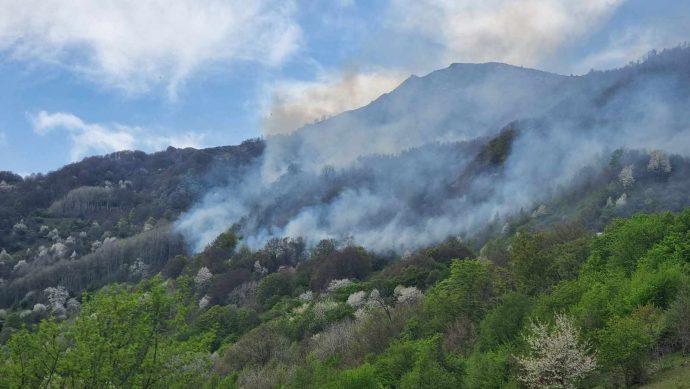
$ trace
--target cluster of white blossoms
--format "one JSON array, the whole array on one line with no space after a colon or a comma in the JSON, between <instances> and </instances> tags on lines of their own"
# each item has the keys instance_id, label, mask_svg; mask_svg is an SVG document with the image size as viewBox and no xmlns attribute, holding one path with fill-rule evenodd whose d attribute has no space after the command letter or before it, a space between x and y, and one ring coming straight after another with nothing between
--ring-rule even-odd
<instances>
[{"instance_id":1,"label":"cluster of white blossoms","mask_svg":"<svg viewBox=\"0 0 690 389\"><path fill-rule=\"evenodd\" d=\"M574 388L577 382L586 376L596 368L596 357L590 352L591 348L588 342L580 342L579 337L579 331L575 326L571 318L563 314L557 314L553 328L544 323L532 322L530 334L525 339L530 349L530 353L525 356L518 356L517 360L523 370L518 378L530 388L559 387Z\"/></svg>"},{"instance_id":2,"label":"cluster of white blossoms","mask_svg":"<svg viewBox=\"0 0 690 389\"><path fill-rule=\"evenodd\" d=\"M4 249L3 248L0 252L0 263L4 263L12 261L13 259L12 255L11 255Z\"/></svg>"},{"instance_id":3,"label":"cluster of white blossoms","mask_svg":"<svg viewBox=\"0 0 690 389\"><path fill-rule=\"evenodd\" d=\"M365 291L359 291L353 293L349 296L346 303L354 308L358 308L364 305L365 305L367 298L367 292Z\"/></svg>"},{"instance_id":4,"label":"cluster of white blossoms","mask_svg":"<svg viewBox=\"0 0 690 389\"><path fill-rule=\"evenodd\" d=\"M394 293L397 299L397 302L401 304L412 304L421 301L423 294L419 289L413 286L409 287L405 287L401 285L399 285L394 289Z\"/></svg>"},{"instance_id":5,"label":"cluster of white blossoms","mask_svg":"<svg viewBox=\"0 0 690 389\"><path fill-rule=\"evenodd\" d=\"M55 287L49 287L44 290L49 302L51 310L54 310L63 308L69 296L69 294L65 287L59 285Z\"/></svg>"},{"instance_id":6,"label":"cluster of white blossoms","mask_svg":"<svg viewBox=\"0 0 690 389\"><path fill-rule=\"evenodd\" d=\"M59 258L63 258L67 256L69 249L66 244L65 244L61 242L56 242L51 246L50 250L53 254Z\"/></svg>"},{"instance_id":7,"label":"cluster of white blossoms","mask_svg":"<svg viewBox=\"0 0 690 389\"><path fill-rule=\"evenodd\" d=\"M624 188L628 188L632 186L635 182L635 180L633 172L633 165L628 165L624 167L623 167L618 176L618 179L621 184Z\"/></svg>"},{"instance_id":8,"label":"cluster of white blossoms","mask_svg":"<svg viewBox=\"0 0 690 389\"><path fill-rule=\"evenodd\" d=\"M374 308L388 308L377 289L373 289L371 292L359 291L351 294L348 298L346 303L356 309L355 317L361 319L368 315L369 311Z\"/></svg>"},{"instance_id":9,"label":"cluster of white blossoms","mask_svg":"<svg viewBox=\"0 0 690 389\"><path fill-rule=\"evenodd\" d=\"M206 308L209 305L210 301L210 297L207 295L205 295L199 300L198 305L200 309L202 309Z\"/></svg>"},{"instance_id":10,"label":"cluster of white blossoms","mask_svg":"<svg viewBox=\"0 0 690 389\"><path fill-rule=\"evenodd\" d=\"M60 285L54 287L49 287L44 290L48 300L50 309L53 314L59 317L64 317L66 314L66 303L68 302L69 294L66 288ZM78 304L78 302L74 301Z\"/></svg>"},{"instance_id":11,"label":"cluster of white blossoms","mask_svg":"<svg viewBox=\"0 0 690 389\"><path fill-rule=\"evenodd\" d=\"M47 236L50 239L56 242L59 242L61 239L61 237L58 229L56 228L55 228L49 232Z\"/></svg>"},{"instance_id":12,"label":"cluster of white blossoms","mask_svg":"<svg viewBox=\"0 0 690 389\"><path fill-rule=\"evenodd\" d=\"M27 231L28 229L27 225L25 224L23 219L22 218L19 222L13 225L13 231L15 232L22 233Z\"/></svg>"},{"instance_id":13,"label":"cluster of white blossoms","mask_svg":"<svg viewBox=\"0 0 690 389\"><path fill-rule=\"evenodd\" d=\"M351 284L352 282L351 280L346 278L347 279L342 279L334 280L330 281L329 285L327 286L327 290L328 292L332 292L339 289L347 286Z\"/></svg>"},{"instance_id":14,"label":"cluster of white blossoms","mask_svg":"<svg viewBox=\"0 0 690 389\"><path fill-rule=\"evenodd\" d=\"M619 207L623 206L627 204L627 195L628 194L624 193L615 201L615 206L618 207Z\"/></svg>"},{"instance_id":15,"label":"cluster of white blossoms","mask_svg":"<svg viewBox=\"0 0 690 389\"><path fill-rule=\"evenodd\" d=\"M315 320L320 321L325 320L327 313L336 309L339 307L338 303L334 301L330 300L324 300L315 303L312 308L314 314Z\"/></svg>"},{"instance_id":16,"label":"cluster of white blossoms","mask_svg":"<svg viewBox=\"0 0 690 389\"><path fill-rule=\"evenodd\" d=\"M212 278L213 274L211 272L208 268L204 266L205 267L201 267L194 278L195 285L199 288L203 288L207 286Z\"/></svg>"},{"instance_id":17,"label":"cluster of white blossoms","mask_svg":"<svg viewBox=\"0 0 690 389\"><path fill-rule=\"evenodd\" d=\"M298 297L301 301L308 302L312 301L314 298L314 293L310 290L299 295Z\"/></svg>"}]
</instances>

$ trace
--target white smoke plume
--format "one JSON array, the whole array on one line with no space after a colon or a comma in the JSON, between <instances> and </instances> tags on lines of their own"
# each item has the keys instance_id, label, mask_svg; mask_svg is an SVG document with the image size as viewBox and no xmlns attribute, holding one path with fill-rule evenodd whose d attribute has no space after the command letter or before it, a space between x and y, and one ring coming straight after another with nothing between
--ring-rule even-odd
<instances>
[{"instance_id":1,"label":"white smoke plume","mask_svg":"<svg viewBox=\"0 0 690 389\"><path fill-rule=\"evenodd\" d=\"M248 245L259 248L270 237L303 236L311 245L324 238L349 239L377 251L413 249L442 240L450 235L471 234L491 220L537 205L540 200L574 184L583 168L600 166L616 148L659 150L687 155L690 143L690 114L686 108L690 102L690 49L678 48L653 56L644 63L618 70L568 77L500 64L454 65L421 78L413 76L396 89L365 107L305 127L291 134L267 137L262 157L243 174L234 178L229 186L215 188L179 221L178 227L198 250L234 223ZM476 160L484 144L509 124L517 130L510 152L500 168L478 167Z\"/></svg>"}]
</instances>

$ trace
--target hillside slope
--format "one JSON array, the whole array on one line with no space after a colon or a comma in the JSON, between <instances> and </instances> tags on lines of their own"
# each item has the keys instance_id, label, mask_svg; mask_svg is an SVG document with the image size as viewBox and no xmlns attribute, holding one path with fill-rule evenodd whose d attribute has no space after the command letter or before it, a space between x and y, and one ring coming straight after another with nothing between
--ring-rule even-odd
<instances>
[{"instance_id":1,"label":"hillside slope","mask_svg":"<svg viewBox=\"0 0 690 389\"><path fill-rule=\"evenodd\" d=\"M249 176L237 178L232 185L213 188L207 198L182 216L178 228L199 250L232 224L252 248L260 247L273 236L304 236L312 244L323 238L350 238L372 249L402 252L437 242L450 235L471 235L488 221L514 215L579 186L607 168L616 149L635 150L646 153L647 163L653 149L686 157L690 138L690 48L680 47L649 56L645 61L620 69L568 77L500 64L457 64L422 77L412 77L396 89L363 107L305 127L290 134L266 138L266 150ZM500 168L484 169L472 164L479 147L509 129L515 132L500 158ZM639 160L632 171L633 178L649 171ZM687 204L687 196L677 193L681 203ZM618 175L628 162L609 174Z\"/></svg>"}]
</instances>

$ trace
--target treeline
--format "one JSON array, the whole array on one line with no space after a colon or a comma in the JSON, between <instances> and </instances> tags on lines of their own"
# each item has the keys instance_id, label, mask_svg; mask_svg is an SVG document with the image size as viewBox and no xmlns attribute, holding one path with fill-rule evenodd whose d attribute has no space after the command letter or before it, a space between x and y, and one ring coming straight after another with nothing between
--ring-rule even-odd
<instances>
[{"instance_id":1,"label":"treeline","mask_svg":"<svg viewBox=\"0 0 690 389\"><path fill-rule=\"evenodd\" d=\"M221 173L231 175L246 168L263 150L263 141L250 140L239 145L200 150L168 148L164 151L151 154L135 151L123 151L104 156L90 157L47 174L36 174L24 178L9 172L0 172L0 308L23 309L33 306L44 288L63 284L73 295L114 282L130 281L137 278L142 266L155 273L166 261L183 252L180 237L169 233L169 225L208 189L209 184L206 180L217 181Z\"/></svg>"},{"instance_id":2,"label":"treeline","mask_svg":"<svg viewBox=\"0 0 690 389\"><path fill-rule=\"evenodd\" d=\"M241 242L233 232L224 233L202 253L191 258L177 256L161 269L162 278L145 279L135 286L110 286L93 295L81 297L81 312L64 320L51 313L50 301L27 312L4 312L3 371L9 372L5 386L116 386L290 388L380 388L615 387L636 385L654 378L653 361L690 351L690 209L678 214L642 214L612 222L601 234L594 235L572 223L534 232L522 228L489 243L477 254L458 238L399 258L387 258L346 243L325 241L308 251L300 239L277 239L255 253L237 245Z\"/></svg>"},{"instance_id":3,"label":"treeline","mask_svg":"<svg viewBox=\"0 0 690 389\"><path fill-rule=\"evenodd\" d=\"M59 222L65 218L115 224L122 218L128 218L131 223L143 224L149 218L173 220L204 194L210 184L206 180L214 170L231 171L243 168L261 154L264 146L262 140L247 140L240 145L197 150L192 148L178 149L171 147L164 151L149 154L139 151L122 151L103 156L89 157L46 174L33 174L24 178L10 172L0 172L0 250L4 249L13 254L22 251L36 243L38 228L32 228L34 224L42 225L49 221ZM29 229L19 231L13 227L23 222Z\"/></svg>"},{"instance_id":4,"label":"treeline","mask_svg":"<svg viewBox=\"0 0 690 389\"><path fill-rule=\"evenodd\" d=\"M16 277L4 283L0 288L0 306L11 306L16 303L20 307L32 307L37 301L39 293L30 293L34 291L39 292L49 287L62 286L75 295L79 295L83 291L96 289L113 282L120 282L137 279L148 274L154 274L171 258L184 252L184 244L181 236L171 231L171 226L164 226L124 239L108 239L94 252L78 258L57 258L47 254L14 270Z\"/></svg>"}]
</instances>

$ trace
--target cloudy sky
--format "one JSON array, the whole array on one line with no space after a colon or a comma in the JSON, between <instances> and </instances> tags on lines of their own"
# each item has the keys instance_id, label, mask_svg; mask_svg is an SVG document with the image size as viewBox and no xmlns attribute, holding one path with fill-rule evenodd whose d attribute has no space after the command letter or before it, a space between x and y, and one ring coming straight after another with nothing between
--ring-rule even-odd
<instances>
[{"instance_id":1,"label":"cloudy sky","mask_svg":"<svg viewBox=\"0 0 690 389\"><path fill-rule=\"evenodd\" d=\"M566 74L582 74L590 70L617 67L640 58L651 49L674 46L690 39L690 0L331 0L0 0L0 169L23 173L46 172L89 155L106 153L122 149L159 150L170 145L200 147L235 144L247 138L290 132L303 124L360 106L393 88L411 74L421 75L456 62L504 62Z\"/></svg>"}]
</instances>

